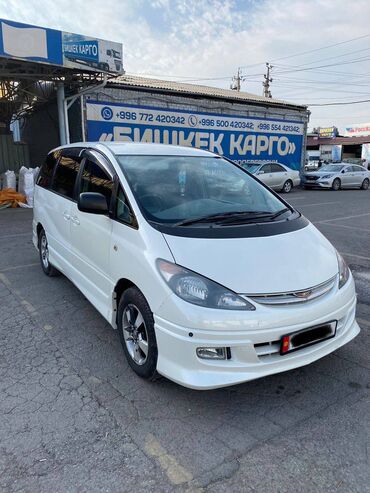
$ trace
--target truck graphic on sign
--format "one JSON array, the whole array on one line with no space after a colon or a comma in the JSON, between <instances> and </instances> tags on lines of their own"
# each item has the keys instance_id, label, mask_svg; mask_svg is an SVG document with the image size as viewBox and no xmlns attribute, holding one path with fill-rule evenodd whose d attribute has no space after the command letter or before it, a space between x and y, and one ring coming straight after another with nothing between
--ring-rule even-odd
<instances>
[{"instance_id":1,"label":"truck graphic on sign","mask_svg":"<svg viewBox=\"0 0 370 493\"><path fill-rule=\"evenodd\" d=\"M122 72L122 55L118 45L117 50L111 45L114 43L108 43L102 40L89 38L84 36L77 35L75 36L63 36L63 54L66 66L69 62L74 65L79 64L83 66L88 66L102 71L111 72Z\"/></svg>"}]
</instances>

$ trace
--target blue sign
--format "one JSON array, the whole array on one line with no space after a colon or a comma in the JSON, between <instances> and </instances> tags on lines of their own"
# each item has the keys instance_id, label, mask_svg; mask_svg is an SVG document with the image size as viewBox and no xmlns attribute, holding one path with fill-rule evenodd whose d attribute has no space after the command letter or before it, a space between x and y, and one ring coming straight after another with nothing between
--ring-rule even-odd
<instances>
[{"instance_id":1,"label":"blue sign","mask_svg":"<svg viewBox=\"0 0 370 493\"><path fill-rule=\"evenodd\" d=\"M24 24L6 20L0 20L0 56L4 56L10 58L19 58L27 60L58 65L63 65L63 58L61 49L62 39L62 32L53 29L43 28L32 25Z\"/></svg>"},{"instance_id":2,"label":"blue sign","mask_svg":"<svg viewBox=\"0 0 370 493\"><path fill-rule=\"evenodd\" d=\"M342 158L342 145L333 145L332 148L332 161L336 162L340 162Z\"/></svg>"},{"instance_id":3,"label":"blue sign","mask_svg":"<svg viewBox=\"0 0 370 493\"><path fill-rule=\"evenodd\" d=\"M242 117L238 115L231 115L196 112L164 108L138 106L88 100L86 105L87 111L87 128L89 141L104 141L149 142L188 146L209 150L244 165L254 161L274 161L282 163L293 169L300 169L303 143L304 126L302 122L253 117Z\"/></svg>"},{"instance_id":4,"label":"blue sign","mask_svg":"<svg viewBox=\"0 0 370 493\"><path fill-rule=\"evenodd\" d=\"M121 44L71 33L0 19L0 57L12 58L73 68L82 70L115 73L123 73Z\"/></svg>"},{"instance_id":5,"label":"blue sign","mask_svg":"<svg viewBox=\"0 0 370 493\"><path fill-rule=\"evenodd\" d=\"M77 39L71 41L63 41L63 56L73 61L77 59L82 60L99 62L99 51L98 42L95 40L90 40L78 39L84 37L76 36Z\"/></svg>"}]
</instances>

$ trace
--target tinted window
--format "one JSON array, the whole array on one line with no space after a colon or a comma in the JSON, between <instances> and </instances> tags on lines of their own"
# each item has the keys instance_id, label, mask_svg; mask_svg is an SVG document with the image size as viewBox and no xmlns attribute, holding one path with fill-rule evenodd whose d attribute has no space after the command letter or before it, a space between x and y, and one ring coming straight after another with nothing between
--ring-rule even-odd
<instances>
[{"instance_id":1,"label":"tinted window","mask_svg":"<svg viewBox=\"0 0 370 493\"><path fill-rule=\"evenodd\" d=\"M125 195L120 185L119 187L116 202L116 216L119 220L128 224L134 224L134 217L131 211L129 204Z\"/></svg>"},{"instance_id":2,"label":"tinted window","mask_svg":"<svg viewBox=\"0 0 370 493\"><path fill-rule=\"evenodd\" d=\"M56 169L52 187L54 191L66 197L70 198L74 198L74 189L77 176L80 168L81 158L79 157L80 149L67 149L63 151Z\"/></svg>"},{"instance_id":3,"label":"tinted window","mask_svg":"<svg viewBox=\"0 0 370 493\"><path fill-rule=\"evenodd\" d=\"M272 172L285 172L286 170L284 168L277 164L273 163L272 162L271 167Z\"/></svg>"},{"instance_id":4,"label":"tinted window","mask_svg":"<svg viewBox=\"0 0 370 493\"><path fill-rule=\"evenodd\" d=\"M82 174L81 182L80 193L85 192L94 192L103 194L106 197L108 206L109 206L111 198L113 186L113 182L110 176L97 164L91 160L87 159L85 162L84 168Z\"/></svg>"},{"instance_id":5,"label":"tinted window","mask_svg":"<svg viewBox=\"0 0 370 493\"><path fill-rule=\"evenodd\" d=\"M352 166L352 171L357 172L364 172L364 168L363 168L359 166Z\"/></svg>"},{"instance_id":6,"label":"tinted window","mask_svg":"<svg viewBox=\"0 0 370 493\"><path fill-rule=\"evenodd\" d=\"M38 175L37 184L42 187L46 188L50 188L53 174L55 166L59 157L60 153L59 151L55 151L48 154L45 161L41 167Z\"/></svg>"},{"instance_id":7,"label":"tinted window","mask_svg":"<svg viewBox=\"0 0 370 493\"><path fill-rule=\"evenodd\" d=\"M262 166L261 171L263 171L265 173L270 173L272 172L271 167L271 165L269 164L265 164L267 165Z\"/></svg>"}]
</instances>

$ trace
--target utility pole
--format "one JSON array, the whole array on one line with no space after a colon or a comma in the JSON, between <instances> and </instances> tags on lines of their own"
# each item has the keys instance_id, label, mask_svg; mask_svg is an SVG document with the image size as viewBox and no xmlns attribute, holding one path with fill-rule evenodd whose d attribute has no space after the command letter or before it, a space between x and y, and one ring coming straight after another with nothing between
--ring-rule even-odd
<instances>
[{"instance_id":1,"label":"utility pole","mask_svg":"<svg viewBox=\"0 0 370 493\"><path fill-rule=\"evenodd\" d=\"M241 82L242 78L240 74L240 66L237 71L237 75L232 77L232 81L230 87L230 89L238 91L240 91L241 87Z\"/></svg>"},{"instance_id":2,"label":"utility pole","mask_svg":"<svg viewBox=\"0 0 370 493\"><path fill-rule=\"evenodd\" d=\"M270 63L266 62L267 72L264 76L264 82L262 83L263 87L263 96L269 98L271 98L272 97L270 89L270 84L273 80L270 76L270 69L271 71L273 67Z\"/></svg>"}]
</instances>

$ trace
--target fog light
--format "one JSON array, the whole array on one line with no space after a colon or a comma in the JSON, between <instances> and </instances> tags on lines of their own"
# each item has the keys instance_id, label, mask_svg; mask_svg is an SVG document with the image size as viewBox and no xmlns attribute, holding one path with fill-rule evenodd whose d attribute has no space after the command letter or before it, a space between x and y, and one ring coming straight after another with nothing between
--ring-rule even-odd
<instances>
[{"instance_id":1,"label":"fog light","mask_svg":"<svg viewBox=\"0 0 370 493\"><path fill-rule=\"evenodd\" d=\"M196 353L199 358L204 359L212 359L225 360L227 357L227 353L226 348L222 347L221 348L209 347L202 347L196 349Z\"/></svg>"}]
</instances>

